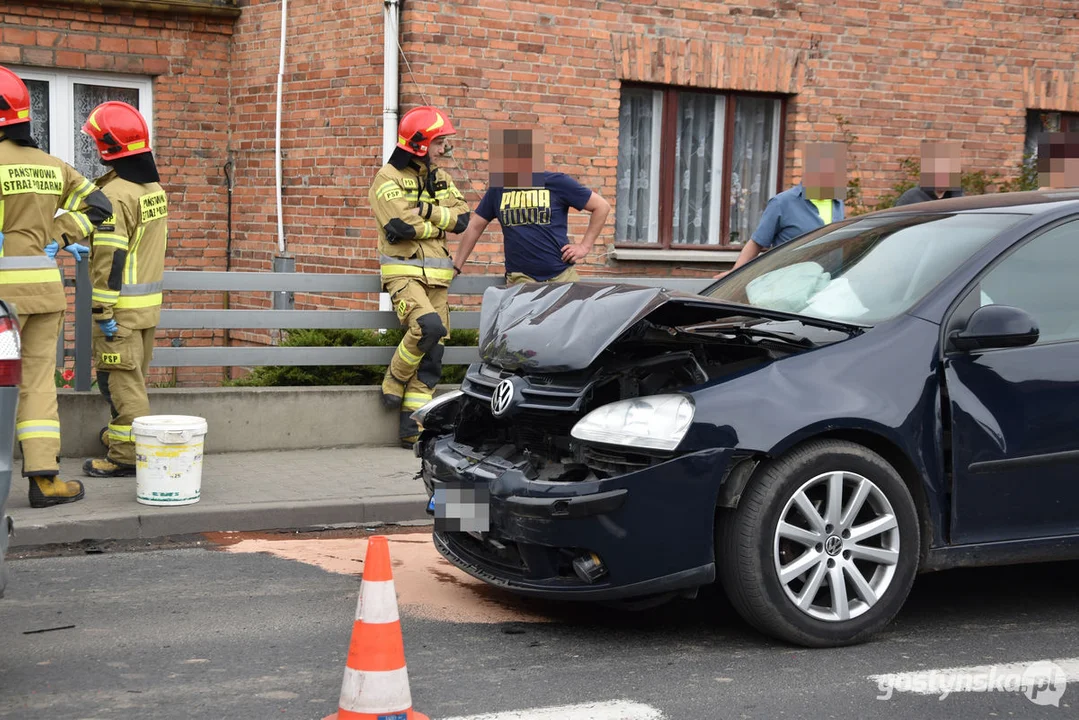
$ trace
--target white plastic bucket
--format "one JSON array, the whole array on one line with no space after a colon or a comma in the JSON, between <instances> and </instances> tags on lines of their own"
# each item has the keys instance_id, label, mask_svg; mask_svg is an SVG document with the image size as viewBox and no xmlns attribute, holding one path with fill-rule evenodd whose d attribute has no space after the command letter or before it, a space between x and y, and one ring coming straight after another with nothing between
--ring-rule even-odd
<instances>
[{"instance_id":1,"label":"white plastic bucket","mask_svg":"<svg viewBox=\"0 0 1079 720\"><path fill-rule=\"evenodd\" d=\"M192 504L200 500L204 441L208 428L206 419L194 416L158 415L135 418L132 425L132 431L135 438L137 502L148 505L169 506Z\"/></svg>"}]
</instances>

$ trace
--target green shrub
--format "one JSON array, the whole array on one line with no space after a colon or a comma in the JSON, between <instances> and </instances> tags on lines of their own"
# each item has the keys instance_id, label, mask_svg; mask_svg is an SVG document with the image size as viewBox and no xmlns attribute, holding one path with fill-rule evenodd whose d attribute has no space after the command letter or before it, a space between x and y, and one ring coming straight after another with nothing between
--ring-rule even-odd
<instances>
[{"instance_id":1,"label":"green shrub","mask_svg":"<svg viewBox=\"0 0 1079 720\"><path fill-rule=\"evenodd\" d=\"M316 386L339 385L380 385L387 366L363 365L359 366L270 366L257 368L244 378L225 382L229 386ZM302 329L285 331L285 338L279 345L287 347L371 347L375 346L394 347L401 341L403 330L394 328L382 333L372 330L336 329ZM475 346L478 342L478 330L453 330L446 340L446 346ZM467 368L462 365L444 365L441 382L453 384L460 383Z\"/></svg>"}]
</instances>

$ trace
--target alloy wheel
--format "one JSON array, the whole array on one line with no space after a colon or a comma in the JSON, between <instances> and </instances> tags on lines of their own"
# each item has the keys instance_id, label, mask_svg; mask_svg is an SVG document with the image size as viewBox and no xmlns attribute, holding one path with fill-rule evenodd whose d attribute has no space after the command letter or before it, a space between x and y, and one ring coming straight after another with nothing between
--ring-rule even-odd
<instances>
[{"instance_id":1,"label":"alloy wheel","mask_svg":"<svg viewBox=\"0 0 1079 720\"><path fill-rule=\"evenodd\" d=\"M900 530L892 504L877 485L862 475L845 470L820 474L805 483L789 498L780 515L774 535L773 551L774 569L788 599L802 612L818 620L840 622L860 616L874 606L892 584L900 554Z\"/></svg>"}]
</instances>

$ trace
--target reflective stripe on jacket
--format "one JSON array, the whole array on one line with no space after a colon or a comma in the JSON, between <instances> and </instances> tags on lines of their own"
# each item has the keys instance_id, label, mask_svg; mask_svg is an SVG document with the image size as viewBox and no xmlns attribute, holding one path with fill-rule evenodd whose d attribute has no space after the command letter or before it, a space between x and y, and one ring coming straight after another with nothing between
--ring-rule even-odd
<instances>
[{"instance_id":1,"label":"reflective stripe on jacket","mask_svg":"<svg viewBox=\"0 0 1079 720\"><path fill-rule=\"evenodd\" d=\"M56 262L45 255L45 246L55 240L60 247L81 241L113 211L108 199L90 182L69 165L37 148L24 146L5 138L0 140L0 230L5 235L0 251L0 298L13 304L20 314L54 313L67 309L61 274Z\"/></svg>"},{"instance_id":2,"label":"reflective stripe on jacket","mask_svg":"<svg viewBox=\"0 0 1079 720\"><path fill-rule=\"evenodd\" d=\"M378 226L378 248L383 283L396 278L414 277L431 286L444 287L449 285L454 275L452 260L445 243L446 232L462 233L468 222L468 207L449 174L440 168L432 167L429 176L427 167L413 161L402 170L388 163L377 174L370 190L369 198Z\"/></svg>"},{"instance_id":3,"label":"reflective stripe on jacket","mask_svg":"<svg viewBox=\"0 0 1079 720\"><path fill-rule=\"evenodd\" d=\"M121 178L113 171L96 180L98 185L113 204L114 212L94 234L91 256L92 310L95 321L114 318L125 327L133 329L155 328L159 321L162 300L164 263L167 246L168 205L166 195L158 183L136 183Z\"/></svg>"}]
</instances>

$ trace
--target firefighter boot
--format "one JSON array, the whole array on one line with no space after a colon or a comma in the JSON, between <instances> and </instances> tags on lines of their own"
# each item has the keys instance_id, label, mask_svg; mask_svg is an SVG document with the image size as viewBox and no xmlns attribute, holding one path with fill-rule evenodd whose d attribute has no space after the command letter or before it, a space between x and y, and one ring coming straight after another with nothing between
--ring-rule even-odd
<instances>
[{"instance_id":1,"label":"firefighter boot","mask_svg":"<svg viewBox=\"0 0 1079 720\"><path fill-rule=\"evenodd\" d=\"M135 466L115 462L107 458L99 458L89 459L84 463L83 468L84 475L91 477L119 477L132 476L136 475L136 470Z\"/></svg>"},{"instance_id":2,"label":"firefighter boot","mask_svg":"<svg viewBox=\"0 0 1079 720\"><path fill-rule=\"evenodd\" d=\"M100 430L99 435L99 439L102 445L107 449L109 448L109 429L107 425Z\"/></svg>"},{"instance_id":3,"label":"firefighter boot","mask_svg":"<svg viewBox=\"0 0 1079 720\"><path fill-rule=\"evenodd\" d=\"M399 437L402 448L411 449L418 440L422 429L411 417L413 411L409 411L400 412L399 431Z\"/></svg>"},{"instance_id":4,"label":"firefighter boot","mask_svg":"<svg viewBox=\"0 0 1079 720\"><path fill-rule=\"evenodd\" d=\"M382 401L383 407L387 410L395 410L401 407L405 390L405 383L402 383L393 376L388 368L382 383Z\"/></svg>"},{"instance_id":5,"label":"firefighter boot","mask_svg":"<svg viewBox=\"0 0 1079 720\"><path fill-rule=\"evenodd\" d=\"M84 497L84 488L82 483L78 481L65 481L56 476L37 476L29 478L29 500L32 508L41 508L78 501Z\"/></svg>"}]
</instances>

